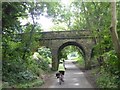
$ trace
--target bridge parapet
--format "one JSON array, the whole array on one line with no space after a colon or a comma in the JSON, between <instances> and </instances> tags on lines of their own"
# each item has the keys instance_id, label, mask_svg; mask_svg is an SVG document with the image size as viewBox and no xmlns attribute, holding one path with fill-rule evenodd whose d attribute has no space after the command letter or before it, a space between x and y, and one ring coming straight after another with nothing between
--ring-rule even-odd
<instances>
[{"instance_id":1,"label":"bridge parapet","mask_svg":"<svg viewBox=\"0 0 120 90\"><path fill-rule=\"evenodd\" d=\"M41 39L46 40L60 39L76 39L85 38L89 38L93 37L90 35L90 31L88 30L75 30L71 31L58 31L46 32L42 32L42 37L39 39L43 40Z\"/></svg>"}]
</instances>

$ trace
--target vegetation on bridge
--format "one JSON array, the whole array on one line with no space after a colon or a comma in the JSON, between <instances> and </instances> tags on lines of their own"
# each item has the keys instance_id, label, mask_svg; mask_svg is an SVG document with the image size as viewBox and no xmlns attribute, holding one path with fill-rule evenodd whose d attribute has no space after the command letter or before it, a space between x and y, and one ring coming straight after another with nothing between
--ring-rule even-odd
<instances>
[{"instance_id":1,"label":"vegetation on bridge","mask_svg":"<svg viewBox=\"0 0 120 90\"><path fill-rule=\"evenodd\" d=\"M39 51L41 57L40 62L40 64L35 62L31 57L36 50L36 49L40 48L39 44L40 44L38 39L42 35L38 34L34 35L35 32L40 32L42 31L41 26L35 21L42 15L48 16L46 17L51 17L55 25L52 29L57 31L62 30L79 30L83 29L90 30L91 34L94 38L93 39L95 43L92 53L92 55L91 62L93 67L98 66L97 70L95 73L97 77L97 81L98 87L107 88L117 88L120 84L120 46L119 42L120 34L120 2L115 3L105 2L83 2L77 1L79 2L73 2L66 6L58 2L36 2L38 3L30 2L2 2L2 57L2 80L6 88L6 83L10 85L10 86L23 87L29 87L34 86L37 84L41 85L39 84L43 83L43 77L44 73L51 71L48 65L51 58L50 50L47 49L42 47ZM20 19L24 19L30 17L31 17L31 23L29 22L24 25L21 24ZM26 33L29 32L29 35L22 35L22 33ZM66 57L66 52L62 52L64 57ZM113 20L111 16L111 12L112 12L113 18ZM61 23L65 25L65 27L61 25ZM110 25L112 25L111 29ZM116 9L117 13L115 11ZM116 23L113 22L118 22Z\"/></svg>"}]
</instances>

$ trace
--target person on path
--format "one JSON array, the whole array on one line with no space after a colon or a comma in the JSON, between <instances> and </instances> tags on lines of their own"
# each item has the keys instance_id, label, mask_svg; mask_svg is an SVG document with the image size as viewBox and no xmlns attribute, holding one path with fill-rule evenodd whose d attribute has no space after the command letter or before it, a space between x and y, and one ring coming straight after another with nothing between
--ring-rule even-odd
<instances>
[{"instance_id":1,"label":"person on path","mask_svg":"<svg viewBox=\"0 0 120 90\"><path fill-rule=\"evenodd\" d=\"M65 69L63 61L60 60L60 62L58 66L58 71L61 75L62 73L62 80L64 83L64 81L63 77L64 79Z\"/></svg>"},{"instance_id":2,"label":"person on path","mask_svg":"<svg viewBox=\"0 0 120 90\"><path fill-rule=\"evenodd\" d=\"M65 63L65 59L63 58L61 58L60 61L63 62L64 67L66 70Z\"/></svg>"}]
</instances>

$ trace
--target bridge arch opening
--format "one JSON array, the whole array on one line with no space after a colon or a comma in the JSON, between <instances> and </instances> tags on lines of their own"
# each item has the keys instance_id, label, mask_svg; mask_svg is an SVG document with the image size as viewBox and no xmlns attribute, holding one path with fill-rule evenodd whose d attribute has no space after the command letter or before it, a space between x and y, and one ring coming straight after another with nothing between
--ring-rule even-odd
<instances>
[{"instance_id":1,"label":"bridge arch opening","mask_svg":"<svg viewBox=\"0 0 120 90\"><path fill-rule=\"evenodd\" d=\"M62 51L63 49L69 46L76 47L77 51L81 52L79 54L82 56L84 64L83 66L85 66L82 68L85 68L86 58L86 54L84 49L83 46L78 43L73 41L68 41L70 42L67 42L61 45L58 49L57 54L58 62L59 64L59 60L62 58L69 59L67 57L68 56L65 56L61 57ZM74 51L73 50L73 52L74 52ZM66 57L66 58L65 58L65 57Z\"/></svg>"}]
</instances>

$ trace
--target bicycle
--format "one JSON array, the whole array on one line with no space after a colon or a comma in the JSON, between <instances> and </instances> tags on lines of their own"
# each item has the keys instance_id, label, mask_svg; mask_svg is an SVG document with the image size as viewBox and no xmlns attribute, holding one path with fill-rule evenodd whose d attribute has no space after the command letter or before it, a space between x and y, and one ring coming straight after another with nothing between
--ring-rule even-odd
<instances>
[{"instance_id":1,"label":"bicycle","mask_svg":"<svg viewBox=\"0 0 120 90\"><path fill-rule=\"evenodd\" d=\"M59 83L61 86L62 82L64 82L62 73L60 73L59 78Z\"/></svg>"}]
</instances>

